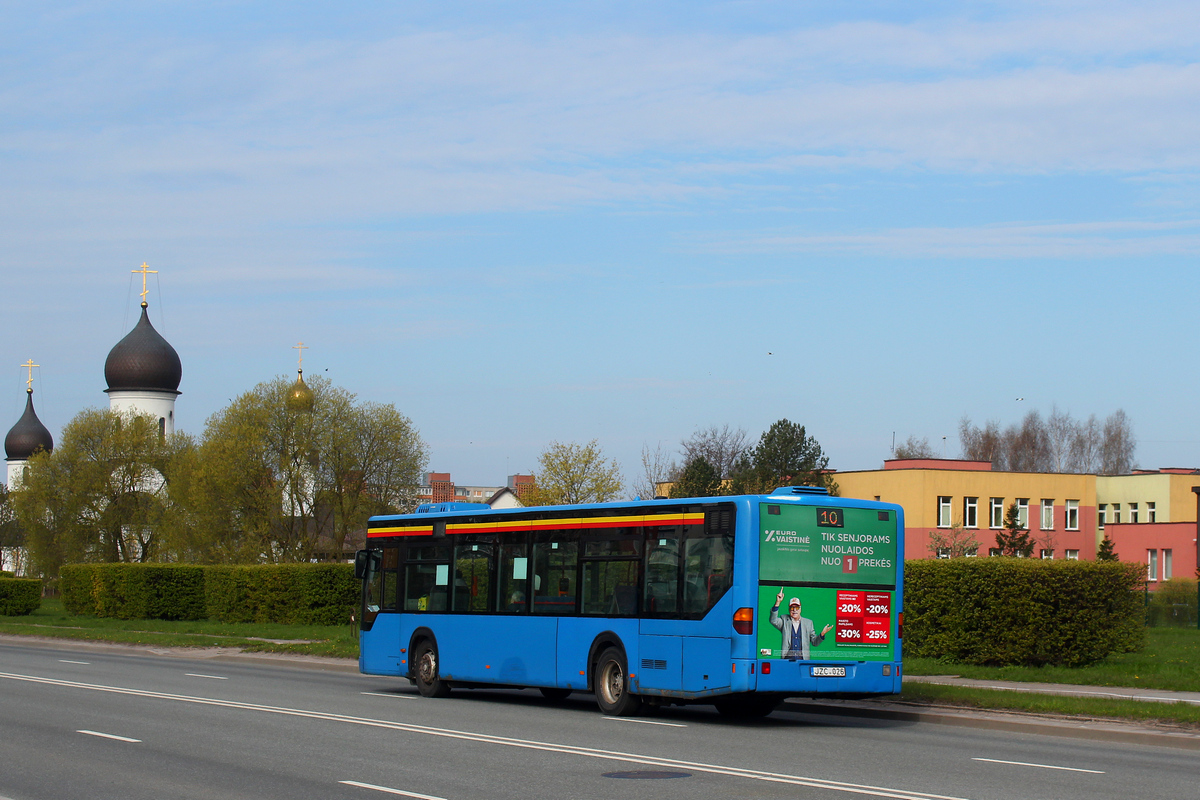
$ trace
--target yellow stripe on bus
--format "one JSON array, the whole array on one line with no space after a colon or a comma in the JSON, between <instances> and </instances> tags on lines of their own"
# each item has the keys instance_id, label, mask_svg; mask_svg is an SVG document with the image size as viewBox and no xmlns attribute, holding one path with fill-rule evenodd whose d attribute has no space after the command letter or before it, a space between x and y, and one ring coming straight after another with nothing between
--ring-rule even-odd
<instances>
[{"instance_id":1,"label":"yellow stripe on bus","mask_svg":"<svg viewBox=\"0 0 1200 800\"><path fill-rule=\"evenodd\" d=\"M595 528L662 526L679 524L688 525L703 524L705 514L701 512L695 513L614 516L526 520L507 520L466 523L446 523L446 534L497 533L536 530L563 530ZM429 525L375 527L368 530L368 537L416 535L432 534L434 527Z\"/></svg>"}]
</instances>

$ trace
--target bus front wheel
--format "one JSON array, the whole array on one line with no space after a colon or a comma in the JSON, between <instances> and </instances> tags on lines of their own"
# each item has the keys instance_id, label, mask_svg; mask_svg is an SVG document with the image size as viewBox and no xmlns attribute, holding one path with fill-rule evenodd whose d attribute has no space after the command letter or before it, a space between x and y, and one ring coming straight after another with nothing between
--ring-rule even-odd
<instances>
[{"instance_id":1,"label":"bus front wheel","mask_svg":"<svg viewBox=\"0 0 1200 800\"><path fill-rule=\"evenodd\" d=\"M596 663L594 674L595 694L599 708L607 716L633 716L639 711L642 699L629 691L626 659L624 653L616 647L609 647L602 653Z\"/></svg>"},{"instance_id":2,"label":"bus front wheel","mask_svg":"<svg viewBox=\"0 0 1200 800\"><path fill-rule=\"evenodd\" d=\"M447 697L450 693L450 686L439 677L439 662L436 646L425 640L417 647L414 662L414 671L417 687L421 695L428 697Z\"/></svg>"}]
</instances>

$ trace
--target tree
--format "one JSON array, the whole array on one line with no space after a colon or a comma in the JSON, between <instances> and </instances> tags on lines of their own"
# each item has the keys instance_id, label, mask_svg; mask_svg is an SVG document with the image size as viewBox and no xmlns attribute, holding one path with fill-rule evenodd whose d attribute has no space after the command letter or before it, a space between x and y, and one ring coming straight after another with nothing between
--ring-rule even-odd
<instances>
[{"instance_id":1,"label":"tree","mask_svg":"<svg viewBox=\"0 0 1200 800\"><path fill-rule=\"evenodd\" d=\"M1097 550L1096 561L1118 561L1119 559L1114 551L1114 543L1106 534L1103 538Z\"/></svg>"},{"instance_id":2,"label":"tree","mask_svg":"<svg viewBox=\"0 0 1200 800\"><path fill-rule=\"evenodd\" d=\"M1133 459L1136 449L1136 443L1132 428L1132 424L1123 410L1118 409L1105 420L1103 431L1103 439L1100 451L1100 474L1109 475L1125 474L1130 472L1135 464Z\"/></svg>"},{"instance_id":3,"label":"tree","mask_svg":"<svg viewBox=\"0 0 1200 800\"><path fill-rule=\"evenodd\" d=\"M722 494L722 480L718 472L703 456L696 456L685 465L670 491L670 498L709 497Z\"/></svg>"},{"instance_id":4,"label":"tree","mask_svg":"<svg viewBox=\"0 0 1200 800\"><path fill-rule=\"evenodd\" d=\"M827 471L828 459L815 439L806 435L805 427L782 418L762 434L756 447L740 459L732 479L732 494L769 493L782 485L809 485L826 487L835 493L836 487Z\"/></svg>"},{"instance_id":5,"label":"tree","mask_svg":"<svg viewBox=\"0 0 1200 800\"><path fill-rule=\"evenodd\" d=\"M1054 407L1049 418L1044 421L1035 409L1027 413L1020 424L1001 430L997 422L989 421L983 429L973 425L966 416L960 422L959 433L963 459L991 461L995 471L1119 474L1128 473L1133 468L1136 445L1131 423L1123 410L1118 410L1108 417L1102 427L1093 415L1085 421L1075 421L1069 414Z\"/></svg>"},{"instance_id":6,"label":"tree","mask_svg":"<svg viewBox=\"0 0 1200 800\"><path fill-rule=\"evenodd\" d=\"M749 450L749 442L747 433L743 428L732 429L726 424L720 427L715 425L695 431L690 437L681 443L681 450L686 464L697 458L703 458L714 468L720 478L727 478L732 475L735 467L744 454Z\"/></svg>"},{"instance_id":7,"label":"tree","mask_svg":"<svg viewBox=\"0 0 1200 800\"><path fill-rule=\"evenodd\" d=\"M161 560L168 555L169 543L178 522L178 508L170 501L169 488L195 446L188 435L177 432L166 438L160 434L157 419L149 415L122 414L111 410L89 409L79 413L64 429L61 440L52 453L40 452L31 456L18 489L11 494L34 566L45 575L56 575L61 564L76 562L138 562Z\"/></svg>"},{"instance_id":8,"label":"tree","mask_svg":"<svg viewBox=\"0 0 1200 800\"><path fill-rule=\"evenodd\" d=\"M412 510L427 457L426 448L413 424L390 404L356 403L355 395L319 377L309 380L310 402L294 402L297 383L281 376L245 393L207 422L188 489L191 537L181 548L191 560L221 563L307 561L319 551L342 553L348 533L364 528L368 515Z\"/></svg>"},{"instance_id":9,"label":"tree","mask_svg":"<svg viewBox=\"0 0 1200 800\"><path fill-rule=\"evenodd\" d=\"M631 496L635 499L652 499L659 496L659 484L673 482L678 478L679 468L664 449L660 442L653 451L647 445L643 445L641 459L643 474L631 487Z\"/></svg>"},{"instance_id":10,"label":"tree","mask_svg":"<svg viewBox=\"0 0 1200 800\"><path fill-rule=\"evenodd\" d=\"M574 504L603 502L615 499L623 491L619 465L614 461L606 461L597 440L585 444L552 442L538 458L539 468L534 471L535 486L522 500L526 506Z\"/></svg>"},{"instance_id":11,"label":"tree","mask_svg":"<svg viewBox=\"0 0 1200 800\"><path fill-rule=\"evenodd\" d=\"M960 421L959 426L960 445L963 459L978 461L991 461L995 470L1003 470L1006 465L1006 459L1001 442L1001 434L998 423L990 420L982 430L971 423L968 417L964 416Z\"/></svg>"},{"instance_id":12,"label":"tree","mask_svg":"<svg viewBox=\"0 0 1200 800\"><path fill-rule=\"evenodd\" d=\"M1002 556L1028 557L1032 554L1035 544L1027 529L1020 523L1018 505L1014 502L1007 507L1004 519L1004 529L996 533L996 544Z\"/></svg>"},{"instance_id":13,"label":"tree","mask_svg":"<svg viewBox=\"0 0 1200 800\"><path fill-rule=\"evenodd\" d=\"M963 528L962 524L956 524L948 529L936 529L930 532L929 549L934 556L945 558L958 558L977 555L980 544L972 530Z\"/></svg>"},{"instance_id":14,"label":"tree","mask_svg":"<svg viewBox=\"0 0 1200 800\"><path fill-rule=\"evenodd\" d=\"M927 437L918 440L915 435L910 435L907 440L896 447L893 454L895 459L927 459L938 458L938 454L934 450Z\"/></svg>"}]
</instances>

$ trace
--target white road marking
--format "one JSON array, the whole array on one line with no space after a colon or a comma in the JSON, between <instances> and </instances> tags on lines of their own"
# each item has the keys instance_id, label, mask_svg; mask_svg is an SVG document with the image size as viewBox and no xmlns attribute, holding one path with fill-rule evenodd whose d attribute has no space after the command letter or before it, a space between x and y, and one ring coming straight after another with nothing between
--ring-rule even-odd
<instances>
[{"instance_id":1,"label":"white road marking","mask_svg":"<svg viewBox=\"0 0 1200 800\"><path fill-rule=\"evenodd\" d=\"M409 792L387 787L354 781L343 780L338 783L357 787L370 789L386 793L414 798L421 800L445 800L444 798Z\"/></svg>"},{"instance_id":2,"label":"white road marking","mask_svg":"<svg viewBox=\"0 0 1200 800\"><path fill-rule=\"evenodd\" d=\"M59 663L64 663L82 665L90 665L90 662L78 661L73 660L59 659Z\"/></svg>"},{"instance_id":3,"label":"white road marking","mask_svg":"<svg viewBox=\"0 0 1200 800\"><path fill-rule=\"evenodd\" d=\"M140 743L142 740L111 734L88 730L78 730L75 732L79 733L108 739L131 743Z\"/></svg>"},{"instance_id":4,"label":"white road marking","mask_svg":"<svg viewBox=\"0 0 1200 800\"><path fill-rule=\"evenodd\" d=\"M185 673L185 676L195 677L208 679L219 680L228 680L227 677L193 673Z\"/></svg>"},{"instance_id":5,"label":"white road marking","mask_svg":"<svg viewBox=\"0 0 1200 800\"><path fill-rule=\"evenodd\" d=\"M1052 765L1039 764L1026 762L1011 761L985 758L971 758L977 761L1004 764L1051 769L1058 770L1071 771L1096 774L1107 774L1103 771Z\"/></svg>"},{"instance_id":6,"label":"white road marking","mask_svg":"<svg viewBox=\"0 0 1200 800\"><path fill-rule=\"evenodd\" d=\"M272 706L214 698L191 696L1 672L0 678L10 680L138 697L281 715L364 726L480 743L571 755L580 757L723 775L757 781L801 786L902 800L966 800L936 794L762 771L634 753L615 751L551 742L544 742L406 723L294 708Z\"/></svg>"},{"instance_id":7,"label":"white road marking","mask_svg":"<svg viewBox=\"0 0 1200 800\"><path fill-rule=\"evenodd\" d=\"M688 727L684 724L664 722L632 718L607 716L602 719L614 721L629 722L674 727Z\"/></svg>"},{"instance_id":8,"label":"white road marking","mask_svg":"<svg viewBox=\"0 0 1200 800\"><path fill-rule=\"evenodd\" d=\"M360 692L361 695L370 696L374 696L391 698L410 699L414 699L415 695L403 694L398 694L374 692Z\"/></svg>"}]
</instances>

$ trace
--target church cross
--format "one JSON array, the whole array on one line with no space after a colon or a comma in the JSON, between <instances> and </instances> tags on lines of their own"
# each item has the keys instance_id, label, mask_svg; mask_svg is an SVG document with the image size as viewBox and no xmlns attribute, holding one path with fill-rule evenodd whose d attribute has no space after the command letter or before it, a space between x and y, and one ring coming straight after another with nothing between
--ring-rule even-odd
<instances>
[{"instance_id":1,"label":"church cross","mask_svg":"<svg viewBox=\"0 0 1200 800\"><path fill-rule=\"evenodd\" d=\"M42 365L34 364L30 358L25 364L19 365L28 368L27 391L32 391L32 368L39 367Z\"/></svg>"},{"instance_id":2,"label":"church cross","mask_svg":"<svg viewBox=\"0 0 1200 800\"><path fill-rule=\"evenodd\" d=\"M299 350L298 357L298 366L302 371L303 349L311 349L310 347L306 346L301 342L291 348Z\"/></svg>"},{"instance_id":3,"label":"church cross","mask_svg":"<svg viewBox=\"0 0 1200 800\"><path fill-rule=\"evenodd\" d=\"M148 264L144 262L140 269L131 271L134 274L142 274L142 285L143 283L141 294L142 305L146 305L146 296L148 292L146 281L147 274L157 274L157 270L148 270Z\"/></svg>"}]
</instances>

